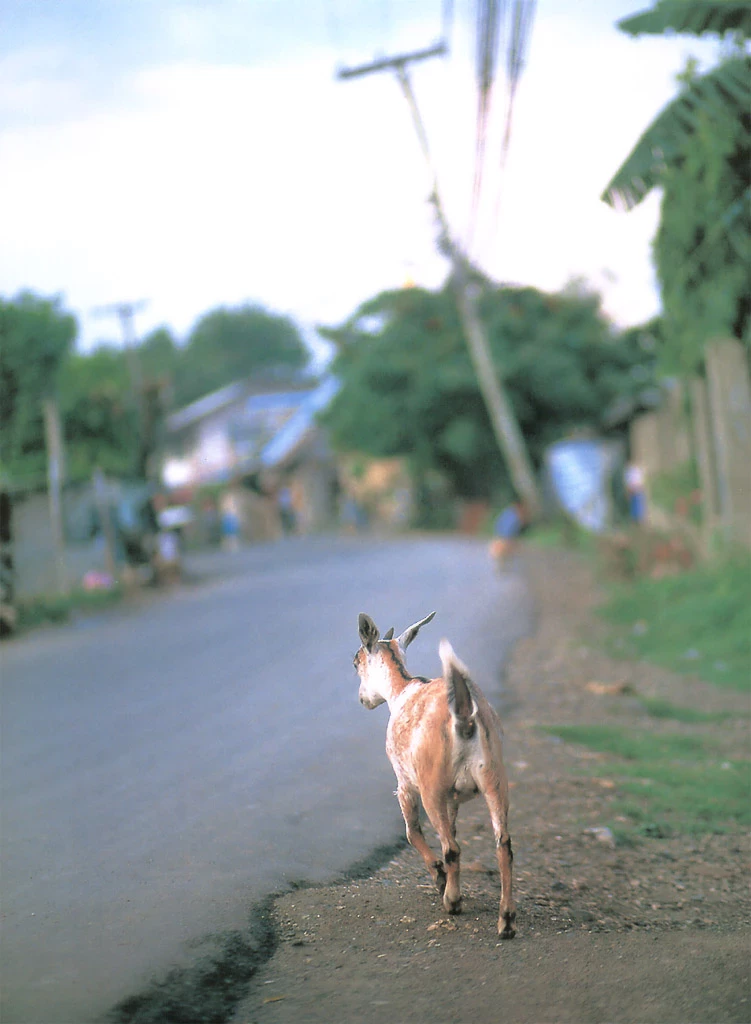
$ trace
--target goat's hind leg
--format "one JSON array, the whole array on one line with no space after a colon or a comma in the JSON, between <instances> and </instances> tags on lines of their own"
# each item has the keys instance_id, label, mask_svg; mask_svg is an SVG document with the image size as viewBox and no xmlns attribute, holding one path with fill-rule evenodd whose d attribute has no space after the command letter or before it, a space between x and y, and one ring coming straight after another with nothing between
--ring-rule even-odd
<instances>
[{"instance_id":1,"label":"goat's hind leg","mask_svg":"<svg viewBox=\"0 0 751 1024\"><path fill-rule=\"evenodd\" d=\"M456 824L458 804L451 800L446 803L424 804L429 818L438 835L441 845L446 874L446 886L443 895L444 909L451 914L461 913L460 870L460 848L456 840Z\"/></svg>"},{"instance_id":2,"label":"goat's hind leg","mask_svg":"<svg viewBox=\"0 0 751 1024\"><path fill-rule=\"evenodd\" d=\"M443 862L437 858L425 840L419 820L419 798L417 792L411 789L400 785L396 792L405 823L408 842L420 853L430 873L439 894L443 895L446 887L446 875Z\"/></svg>"},{"instance_id":3,"label":"goat's hind leg","mask_svg":"<svg viewBox=\"0 0 751 1024\"><path fill-rule=\"evenodd\" d=\"M516 916L516 908L512 893L513 853L507 825L508 817L508 800L503 787L492 780L482 791L490 813L495 839L501 886L498 926L499 939L512 939L516 933L513 926Z\"/></svg>"}]
</instances>

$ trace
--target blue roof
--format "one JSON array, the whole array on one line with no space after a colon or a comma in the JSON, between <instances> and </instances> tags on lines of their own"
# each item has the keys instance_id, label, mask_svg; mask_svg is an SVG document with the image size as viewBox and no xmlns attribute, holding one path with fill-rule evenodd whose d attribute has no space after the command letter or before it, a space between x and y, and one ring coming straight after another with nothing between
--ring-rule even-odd
<instances>
[{"instance_id":1,"label":"blue roof","mask_svg":"<svg viewBox=\"0 0 751 1024\"><path fill-rule=\"evenodd\" d=\"M316 414L327 406L339 389L339 382L333 377L327 377L317 389L306 394L299 408L263 449L260 456L261 464L266 467L277 465L293 452L314 424Z\"/></svg>"},{"instance_id":2,"label":"blue roof","mask_svg":"<svg viewBox=\"0 0 751 1024\"><path fill-rule=\"evenodd\" d=\"M241 382L236 382L223 388L210 393L193 402L168 416L166 422L168 430L177 431L190 424L197 421L229 404L242 396L246 389L246 385Z\"/></svg>"},{"instance_id":3,"label":"blue roof","mask_svg":"<svg viewBox=\"0 0 751 1024\"><path fill-rule=\"evenodd\" d=\"M314 392L310 390L300 391L277 392L253 395L248 398L245 404L245 411L249 413L259 412L274 409L282 409L298 407Z\"/></svg>"}]
</instances>

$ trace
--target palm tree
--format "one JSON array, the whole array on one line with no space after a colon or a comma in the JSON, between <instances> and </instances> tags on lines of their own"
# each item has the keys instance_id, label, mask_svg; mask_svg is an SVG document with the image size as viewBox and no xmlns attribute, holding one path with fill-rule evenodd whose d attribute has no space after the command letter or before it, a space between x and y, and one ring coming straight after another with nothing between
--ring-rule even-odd
<instances>
[{"instance_id":1,"label":"palm tree","mask_svg":"<svg viewBox=\"0 0 751 1024\"><path fill-rule=\"evenodd\" d=\"M687 81L685 89L658 116L646 130L603 192L603 200L613 206L621 204L629 209L637 205L660 181L665 167L682 156L696 129L698 117L718 107L732 108L740 118L751 112L751 60L739 41L738 53L704 75ZM617 23L617 27L632 36L665 34L670 32L702 36L714 34L724 38L732 32L740 42L751 38L751 2L747 0L659 0L652 9L626 18Z\"/></svg>"},{"instance_id":2,"label":"palm tree","mask_svg":"<svg viewBox=\"0 0 751 1024\"><path fill-rule=\"evenodd\" d=\"M751 33L751 3L745 0L658 0L652 9L619 21L618 27L632 36L673 32L702 36L714 34L731 43L717 66L699 76L691 67L682 77L682 90L649 125L603 192L602 199L613 207L634 208L655 186L663 189L662 220L654 248L668 330L682 346L692 334L683 365L696 364L708 334L727 331L751 342L751 292L748 269L751 264L751 57L747 51ZM732 297L719 312L716 297L719 281Z\"/></svg>"}]
</instances>

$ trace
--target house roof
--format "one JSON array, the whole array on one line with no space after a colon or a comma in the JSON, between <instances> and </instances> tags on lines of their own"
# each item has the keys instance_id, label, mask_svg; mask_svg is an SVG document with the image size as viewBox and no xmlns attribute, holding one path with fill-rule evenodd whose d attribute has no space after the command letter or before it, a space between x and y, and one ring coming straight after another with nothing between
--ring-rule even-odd
<instances>
[{"instance_id":1,"label":"house roof","mask_svg":"<svg viewBox=\"0 0 751 1024\"><path fill-rule=\"evenodd\" d=\"M287 387L283 390L269 382L261 385L247 380L241 380L209 393L169 415L165 422L168 433L175 433L244 398L248 398L248 411L252 411L294 404L296 395L310 394L310 382L301 380L299 386L290 385L289 380L285 381Z\"/></svg>"},{"instance_id":2,"label":"house roof","mask_svg":"<svg viewBox=\"0 0 751 1024\"><path fill-rule=\"evenodd\" d=\"M315 423L315 415L327 406L339 389L339 382L333 377L326 377L315 390L307 394L299 408L281 428L261 451L260 460L262 466L270 468L278 465L291 455L307 435Z\"/></svg>"},{"instance_id":3,"label":"house roof","mask_svg":"<svg viewBox=\"0 0 751 1024\"><path fill-rule=\"evenodd\" d=\"M247 391L247 385L243 382L235 382L221 389L210 393L169 415L166 419L166 427L169 432L175 432L188 426L225 407L243 396Z\"/></svg>"}]
</instances>

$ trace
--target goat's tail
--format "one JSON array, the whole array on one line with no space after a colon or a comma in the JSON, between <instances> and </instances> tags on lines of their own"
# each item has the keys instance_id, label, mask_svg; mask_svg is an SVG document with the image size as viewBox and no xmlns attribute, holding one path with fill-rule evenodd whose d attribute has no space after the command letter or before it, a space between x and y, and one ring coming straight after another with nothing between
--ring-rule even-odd
<instances>
[{"instance_id":1,"label":"goat's tail","mask_svg":"<svg viewBox=\"0 0 751 1024\"><path fill-rule=\"evenodd\" d=\"M443 677L446 684L448 704L457 734L464 739L470 739L476 732L476 717L478 709L470 688L470 678L467 668L458 658L448 640L442 639L439 646L439 651L443 667Z\"/></svg>"}]
</instances>

